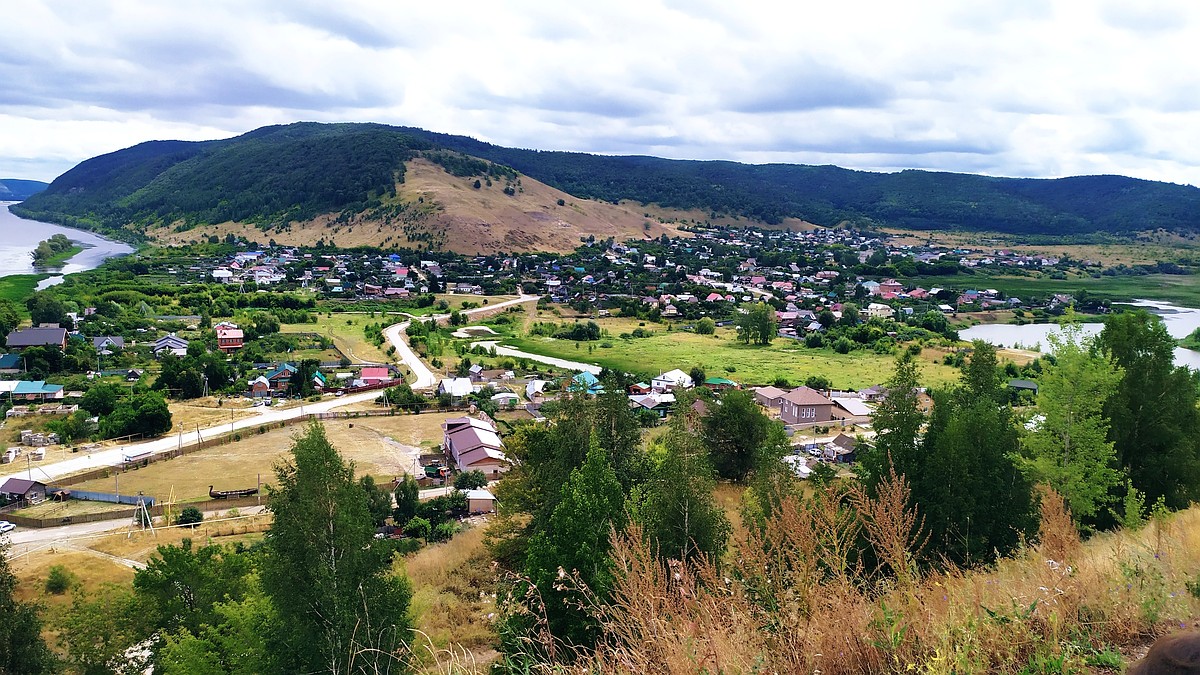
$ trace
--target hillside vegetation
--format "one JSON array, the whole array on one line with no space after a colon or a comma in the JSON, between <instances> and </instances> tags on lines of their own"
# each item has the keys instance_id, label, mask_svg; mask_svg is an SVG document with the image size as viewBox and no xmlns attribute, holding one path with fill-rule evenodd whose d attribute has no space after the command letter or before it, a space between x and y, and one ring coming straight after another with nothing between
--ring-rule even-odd
<instances>
[{"instance_id":1,"label":"hillside vegetation","mask_svg":"<svg viewBox=\"0 0 1200 675\"><path fill-rule=\"evenodd\" d=\"M47 188L48 184L40 181L13 179L0 179L0 201L21 201Z\"/></svg>"},{"instance_id":2,"label":"hillside vegetation","mask_svg":"<svg viewBox=\"0 0 1200 675\"><path fill-rule=\"evenodd\" d=\"M389 125L299 123L262 128L231 139L201 142L155 141L87 160L58 178L45 190L17 208L22 216L121 234L165 226L182 231L207 224L243 223L265 228L312 221L331 228L342 223L371 222L402 230L401 242L435 247L442 236L423 222L433 213L445 214L446 242L455 242L458 230L502 220L499 210L464 216L425 202L400 198L409 163L418 157L440 166L448 176L516 198L535 180L563 193L564 206L571 196L614 203L625 201L697 213L712 221L732 217L764 224L804 222L827 226L848 222L858 226L982 230L1013 233L1074 234L1099 231L1117 233L1158 229L1189 231L1200 229L1200 188L1113 176L1083 176L1050 180L1004 178L911 170L888 174L848 170L837 167L781 164L751 165L722 161L685 161L635 156L608 156L505 148L463 137ZM591 233L608 237L619 233L599 230ZM521 235L509 244L519 251Z\"/></svg>"}]
</instances>

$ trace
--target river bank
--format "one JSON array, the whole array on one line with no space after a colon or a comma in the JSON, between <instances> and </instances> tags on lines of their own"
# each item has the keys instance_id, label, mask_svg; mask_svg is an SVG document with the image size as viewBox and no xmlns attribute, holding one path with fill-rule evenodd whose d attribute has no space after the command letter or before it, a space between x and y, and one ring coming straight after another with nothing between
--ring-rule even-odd
<instances>
[{"instance_id":1,"label":"river bank","mask_svg":"<svg viewBox=\"0 0 1200 675\"><path fill-rule=\"evenodd\" d=\"M55 224L21 218L11 212L8 207L14 202L0 202L0 297L6 297L21 302L33 292L61 282L64 275L94 269L109 258L134 253L134 248L127 244L109 239L85 230L74 229ZM50 260L48 265L35 265L31 254L41 242L56 234L64 235L74 243L71 256L65 253Z\"/></svg>"}]
</instances>

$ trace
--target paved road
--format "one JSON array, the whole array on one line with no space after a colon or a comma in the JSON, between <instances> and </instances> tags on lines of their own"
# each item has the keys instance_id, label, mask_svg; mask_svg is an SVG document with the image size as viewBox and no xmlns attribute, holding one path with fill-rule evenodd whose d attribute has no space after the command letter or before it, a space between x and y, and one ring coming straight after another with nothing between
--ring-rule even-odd
<instances>
[{"instance_id":1,"label":"paved road","mask_svg":"<svg viewBox=\"0 0 1200 675\"><path fill-rule=\"evenodd\" d=\"M197 440L196 429L156 439L109 448L88 453L80 452L77 456L59 462L28 464L22 469L6 475L0 475L0 485L10 478L27 478L32 474L34 479L46 482L59 477L87 470L116 465L123 462L125 456L133 456L148 452L155 454L195 445ZM377 391L370 391L284 409L261 408L258 415L200 430L200 438L209 438L216 434L250 428L256 428L261 425L295 419L310 413L327 412L338 407L375 400L381 394Z\"/></svg>"},{"instance_id":2,"label":"paved road","mask_svg":"<svg viewBox=\"0 0 1200 675\"><path fill-rule=\"evenodd\" d=\"M413 375L408 384L414 390L430 389L438 385L438 378L411 348L404 338L404 333L412 322L410 320L400 323L391 325L383 330L383 334L394 347L400 358L411 371ZM524 294L515 299L463 311L462 313L469 316L491 312L511 306L537 300L538 296ZM438 321L448 318L449 314L430 315Z\"/></svg>"}]
</instances>

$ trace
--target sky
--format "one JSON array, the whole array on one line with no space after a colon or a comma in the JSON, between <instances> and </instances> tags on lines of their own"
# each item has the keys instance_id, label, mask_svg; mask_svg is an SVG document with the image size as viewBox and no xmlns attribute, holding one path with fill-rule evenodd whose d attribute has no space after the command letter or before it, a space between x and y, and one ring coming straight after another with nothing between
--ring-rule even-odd
<instances>
[{"instance_id":1,"label":"sky","mask_svg":"<svg viewBox=\"0 0 1200 675\"><path fill-rule=\"evenodd\" d=\"M677 158L824 164L885 172L910 168L1028 177L1110 173L1200 186L1200 3L1187 0L991 0L841 1L670 0L405 2L400 0L55 0L11 0L0 9L0 177L50 180L85 159L149 140L226 138L264 125L303 121L360 121L415 126L514 147Z\"/></svg>"}]
</instances>

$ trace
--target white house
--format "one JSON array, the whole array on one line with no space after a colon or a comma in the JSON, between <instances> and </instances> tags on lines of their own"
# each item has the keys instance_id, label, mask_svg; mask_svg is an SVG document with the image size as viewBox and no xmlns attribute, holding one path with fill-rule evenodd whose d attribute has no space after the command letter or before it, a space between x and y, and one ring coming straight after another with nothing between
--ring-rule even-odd
<instances>
[{"instance_id":1,"label":"white house","mask_svg":"<svg viewBox=\"0 0 1200 675\"><path fill-rule=\"evenodd\" d=\"M894 312L893 308L885 304L877 303L870 303L866 309L866 315L870 318L881 318L885 319L894 317Z\"/></svg>"},{"instance_id":2,"label":"white house","mask_svg":"<svg viewBox=\"0 0 1200 675\"><path fill-rule=\"evenodd\" d=\"M671 391L678 388L687 389L694 387L693 379L686 373L678 369L675 369L661 374L652 380L651 385L652 389L659 391Z\"/></svg>"}]
</instances>

